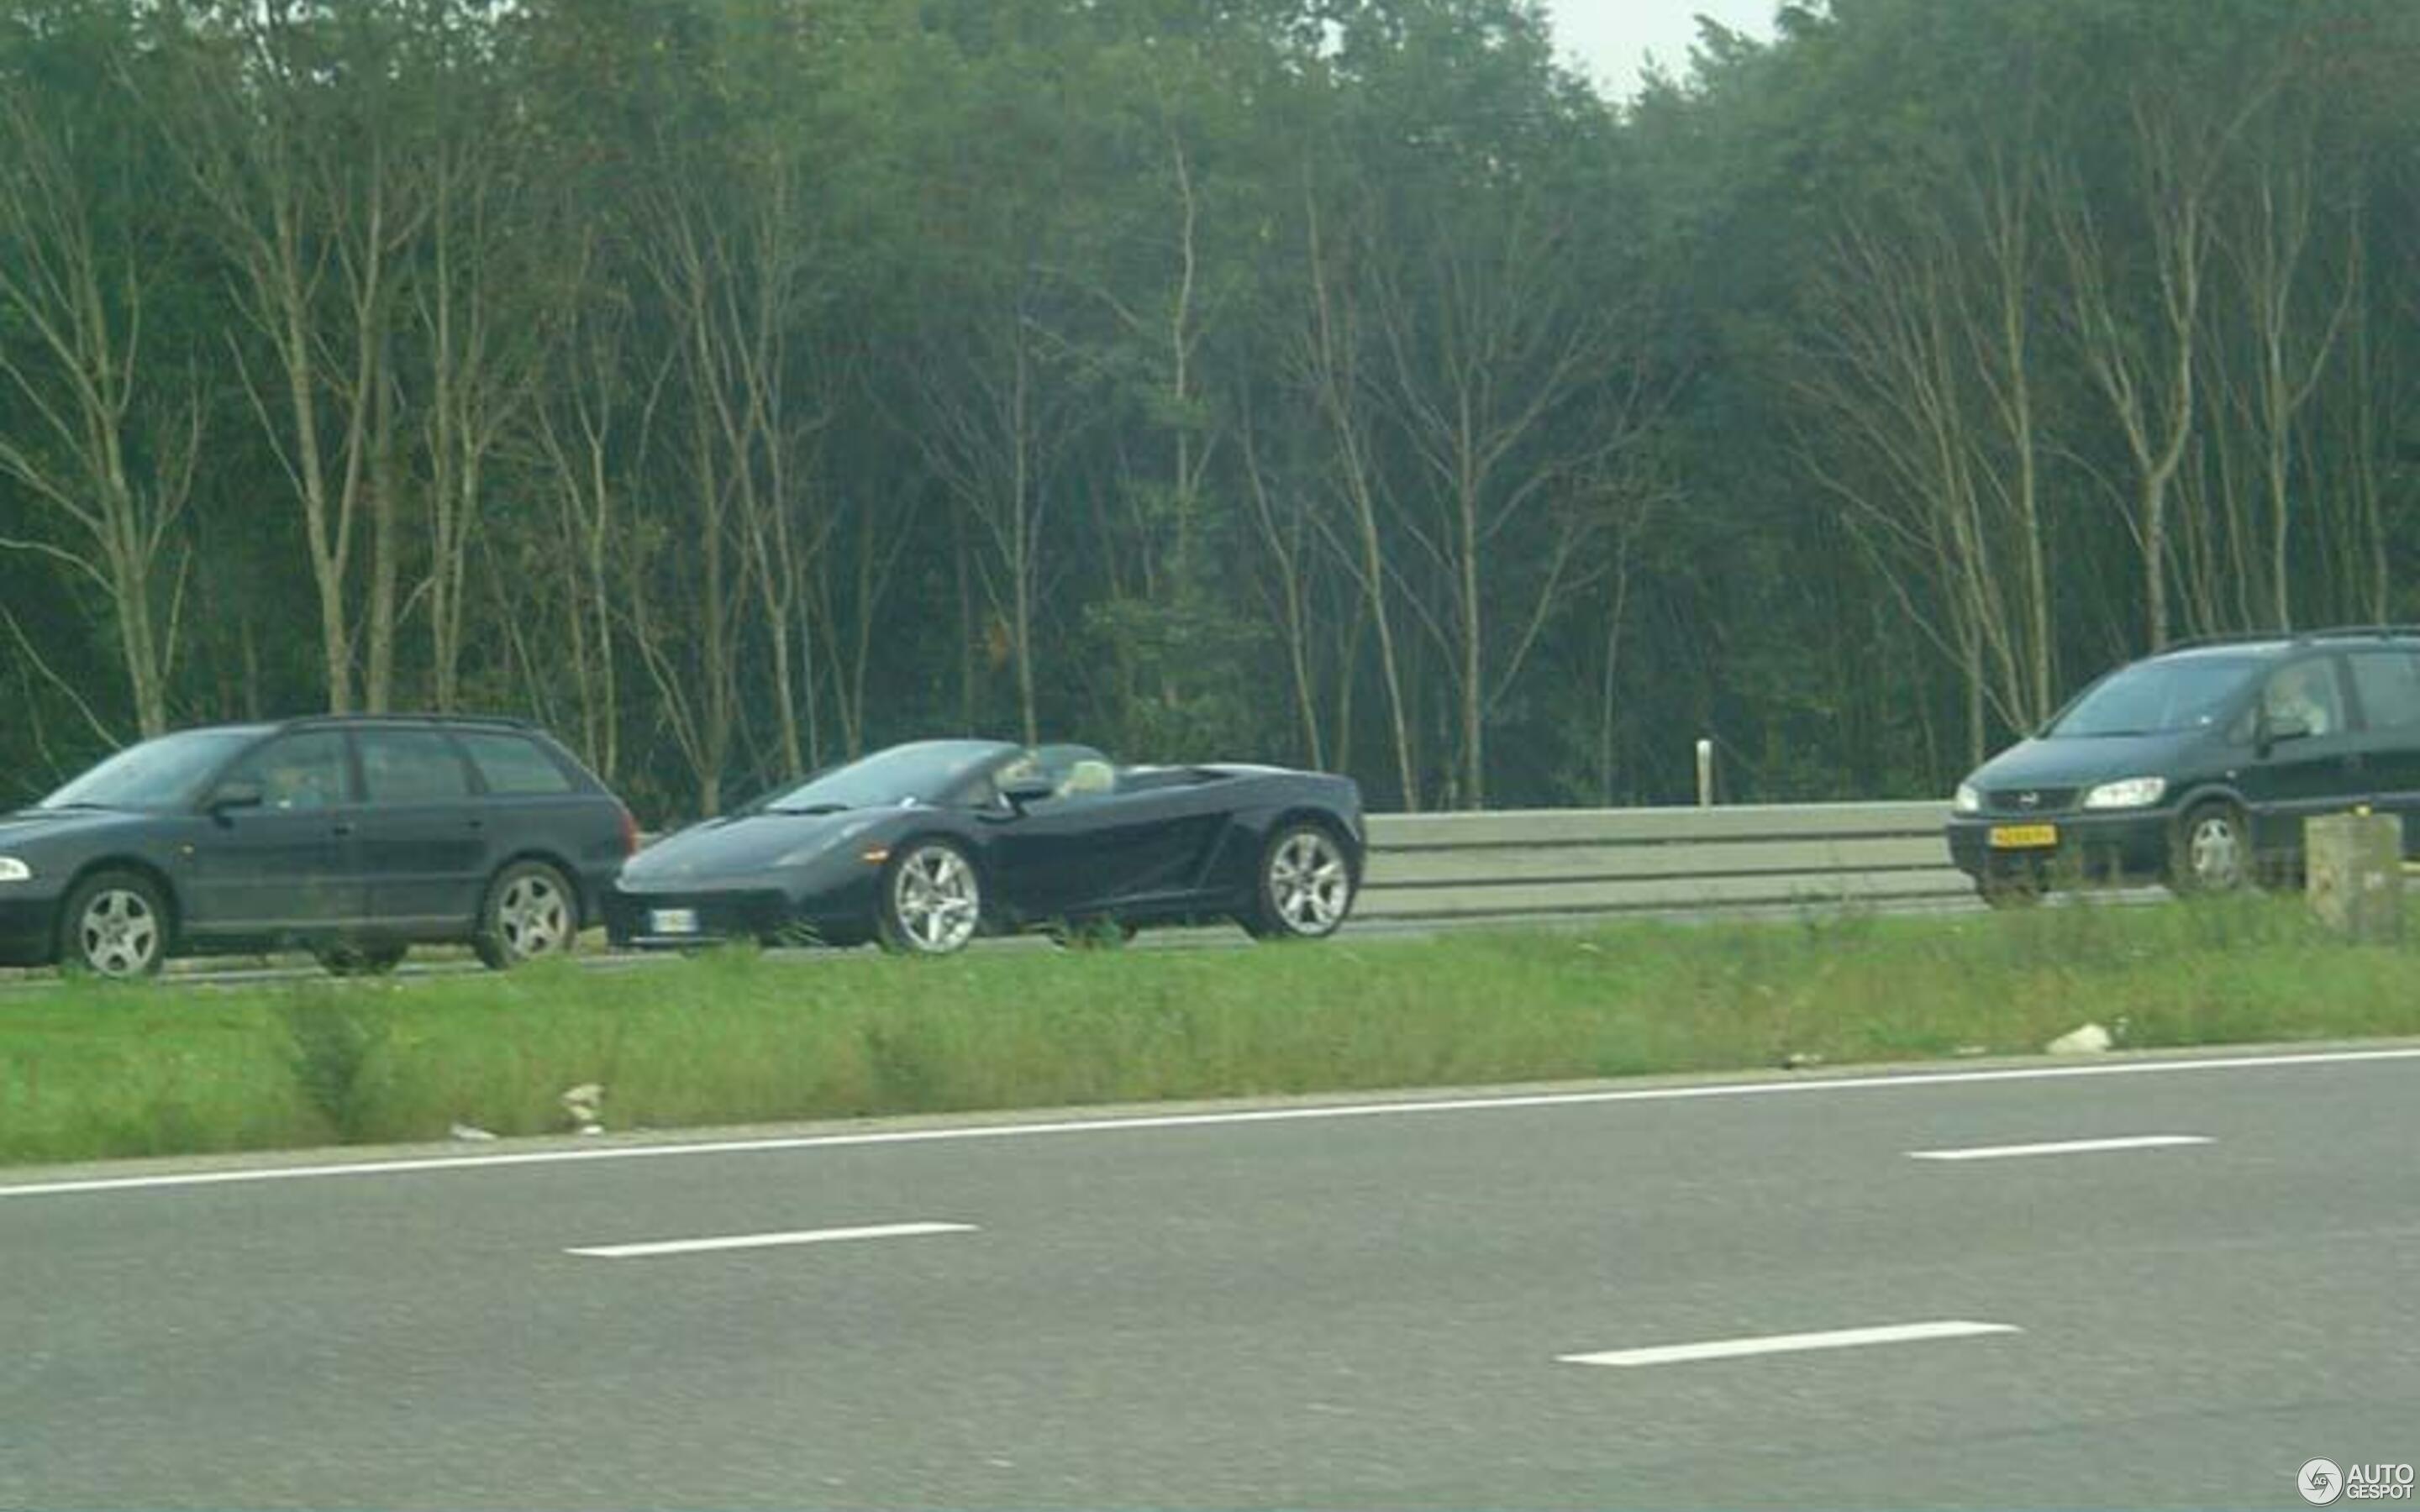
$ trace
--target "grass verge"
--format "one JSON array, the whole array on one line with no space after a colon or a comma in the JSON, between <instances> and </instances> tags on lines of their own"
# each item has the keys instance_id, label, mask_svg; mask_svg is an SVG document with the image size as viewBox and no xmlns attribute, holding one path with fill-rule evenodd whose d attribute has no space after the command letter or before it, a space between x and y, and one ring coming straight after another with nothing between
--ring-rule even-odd
<instances>
[{"instance_id":1,"label":"grass verge","mask_svg":"<svg viewBox=\"0 0 2420 1512\"><path fill-rule=\"evenodd\" d=\"M619 1129L1595 1077L1776 1066L1796 1056L1838 1063L2027 1051L2086 1020L2125 1024L2130 1046L2420 1034L2420 916L2401 947L2349 947L2310 924L2298 900L2246 899L2180 906L2072 906L1957 919L1833 915L1783 924L1613 924L1589 931L1507 931L1233 950L977 953L937 963L854 955L801 967L735 951L613 974L561 968L400 982L317 981L170 990L77 984L0 999L0 1162L23 1163L441 1138L458 1121L505 1135L563 1131L566 1088L602 1083L604 1122Z\"/></svg>"}]
</instances>

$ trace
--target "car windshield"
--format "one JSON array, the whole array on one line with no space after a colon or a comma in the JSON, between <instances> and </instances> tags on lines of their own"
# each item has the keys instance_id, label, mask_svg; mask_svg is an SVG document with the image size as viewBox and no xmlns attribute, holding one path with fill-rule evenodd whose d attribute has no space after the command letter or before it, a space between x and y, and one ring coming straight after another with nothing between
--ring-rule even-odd
<instances>
[{"instance_id":1,"label":"car windshield","mask_svg":"<svg viewBox=\"0 0 2420 1512\"><path fill-rule=\"evenodd\" d=\"M1016 753L1016 748L1001 743L979 741L931 741L892 748L815 776L793 790L778 795L762 807L775 813L830 812L916 803L939 805L959 790L979 770Z\"/></svg>"},{"instance_id":2,"label":"car windshield","mask_svg":"<svg viewBox=\"0 0 2420 1512\"><path fill-rule=\"evenodd\" d=\"M188 805L197 797L201 787L231 756L261 736L260 729L227 728L174 733L147 741L116 753L49 795L38 806L42 809L99 808L137 810L165 810Z\"/></svg>"},{"instance_id":3,"label":"car windshield","mask_svg":"<svg viewBox=\"0 0 2420 1512\"><path fill-rule=\"evenodd\" d=\"M2045 733L2054 736L2113 736L2174 732L2212 725L2224 717L2231 702L2245 688L2257 663L2253 657L2197 657L2141 663L2118 671L2087 691Z\"/></svg>"}]
</instances>

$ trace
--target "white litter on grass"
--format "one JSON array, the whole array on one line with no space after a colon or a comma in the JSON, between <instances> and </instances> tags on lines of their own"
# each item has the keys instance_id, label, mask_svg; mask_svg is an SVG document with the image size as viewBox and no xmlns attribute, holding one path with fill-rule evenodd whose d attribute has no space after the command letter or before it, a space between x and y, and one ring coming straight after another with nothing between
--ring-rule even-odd
<instances>
[{"instance_id":1,"label":"white litter on grass","mask_svg":"<svg viewBox=\"0 0 2420 1512\"><path fill-rule=\"evenodd\" d=\"M2086 1023L2076 1029L2052 1040L2045 1048L2049 1054L2058 1055L2097 1054L2110 1051L2115 1041L2109 1030L2097 1023Z\"/></svg>"},{"instance_id":2,"label":"white litter on grass","mask_svg":"<svg viewBox=\"0 0 2420 1512\"><path fill-rule=\"evenodd\" d=\"M492 1132L462 1122L455 1122L450 1126L449 1136L456 1141L472 1142L495 1141L499 1136Z\"/></svg>"},{"instance_id":3,"label":"white litter on grass","mask_svg":"<svg viewBox=\"0 0 2420 1512\"><path fill-rule=\"evenodd\" d=\"M592 1082L572 1087L561 1094L560 1102L578 1132L583 1134L596 1134L604 1132L601 1120L601 1103L604 1093L603 1085Z\"/></svg>"}]
</instances>

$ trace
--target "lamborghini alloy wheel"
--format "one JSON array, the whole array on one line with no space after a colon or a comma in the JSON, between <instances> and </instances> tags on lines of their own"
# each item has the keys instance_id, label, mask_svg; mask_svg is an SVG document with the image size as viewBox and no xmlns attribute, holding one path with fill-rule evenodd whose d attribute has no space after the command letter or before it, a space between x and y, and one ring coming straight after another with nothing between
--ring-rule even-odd
<instances>
[{"instance_id":1,"label":"lamborghini alloy wheel","mask_svg":"<svg viewBox=\"0 0 2420 1512\"><path fill-rule=\"evenodd\" d=\"M1247 923L1255 935L1264 938L1316 939L1333 933L1346 918L1356 894L1352 869L1343 849L1332 832L1322 825L1305 823L1287 826L1272 839L1264 856L1260 872L1256 917Z\"/></svg>"},{"instance_id":2,"label":"lamborghini alloy wheel","mask_svg":"<svg viewBox=\"0 0 2420 1512\"><path fill-rule=\"evenodd\" d=\"M886 949L904 953L939 955L960 950L976 935L982 918L982 885L972 862L957 846L940 839L914 843L891 859L880 899L880 937Z\"/></svg>"}]
</instances>

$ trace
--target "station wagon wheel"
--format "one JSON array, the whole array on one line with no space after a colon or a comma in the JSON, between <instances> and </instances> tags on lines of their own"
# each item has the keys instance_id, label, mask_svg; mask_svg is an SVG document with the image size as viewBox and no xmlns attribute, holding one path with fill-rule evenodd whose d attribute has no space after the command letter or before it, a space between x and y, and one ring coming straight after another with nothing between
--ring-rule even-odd
<instances>
[{"instance_id":1,"label":"station wagon wheel","mask_svg":"<svg viewBox=\"0 0 2420 1512\"><path fill-rule=\"evenodd\" d=\"M1264 852L1259 873L1255 913L1244 922L1255 937L1313 939L1329 935L1345 920L1354 898L1354 880L1344 851L1333 833L1323 825L1306 823L1288 826L1274 837Z\"/></svg>"},{"instance_id":2,"label":"station wagon wheel","mask_svg":"<svg viewBox=\"0 0 2420 1512\"><path fill-rule=\"evenodd\" d=\"M579 926L576 899L569 883L556 867L541 861L520 861L505 867L492 881L483 903L473 947L479 959L491 969L505 969L533 960L566 954L572 949Z\"/></svg>"},{"instance_id":3,"label":"station wagon wheel","mask_svg":"<svg viewBox=\"0 0 2420 1512\"><path fill-rule=\"evenodd\" d=\"M130 872L101 872L85 881L70 894L61 915L60 962L67 970L117 980L132 980L155 975L165 961L169 941L169 913L159 887L147 878Z\"/></svg>"},{"instance_id":4,"label":"station wagon wheel","mask_svg":"<svg viewBox=\"0 0 2420 1512\"><path fill-rule=\"evenodd\" d=\"M943 840L926 840L903 849L892 858L884 872L878 904L878 938L885 949L899 953L945 955L964 948L977 933L982 918L982 887L973 863L957 845Z\"/></svg>"},{"instance_id":5,"label":"station wagon wheel","mask_svg":"<svg viewBox=\"0 0 2420 1512\"><path fill-rule=\"evenodd\" d=\"M2219 893L2239 890L2251 880L2253 860L2248 825L2242 810L2230 803L2215 801L2198 805L2187 814L2179 830L2171 869L2171 887L2178 892L2190 895Z\"/></svg>"}]
</instances>

